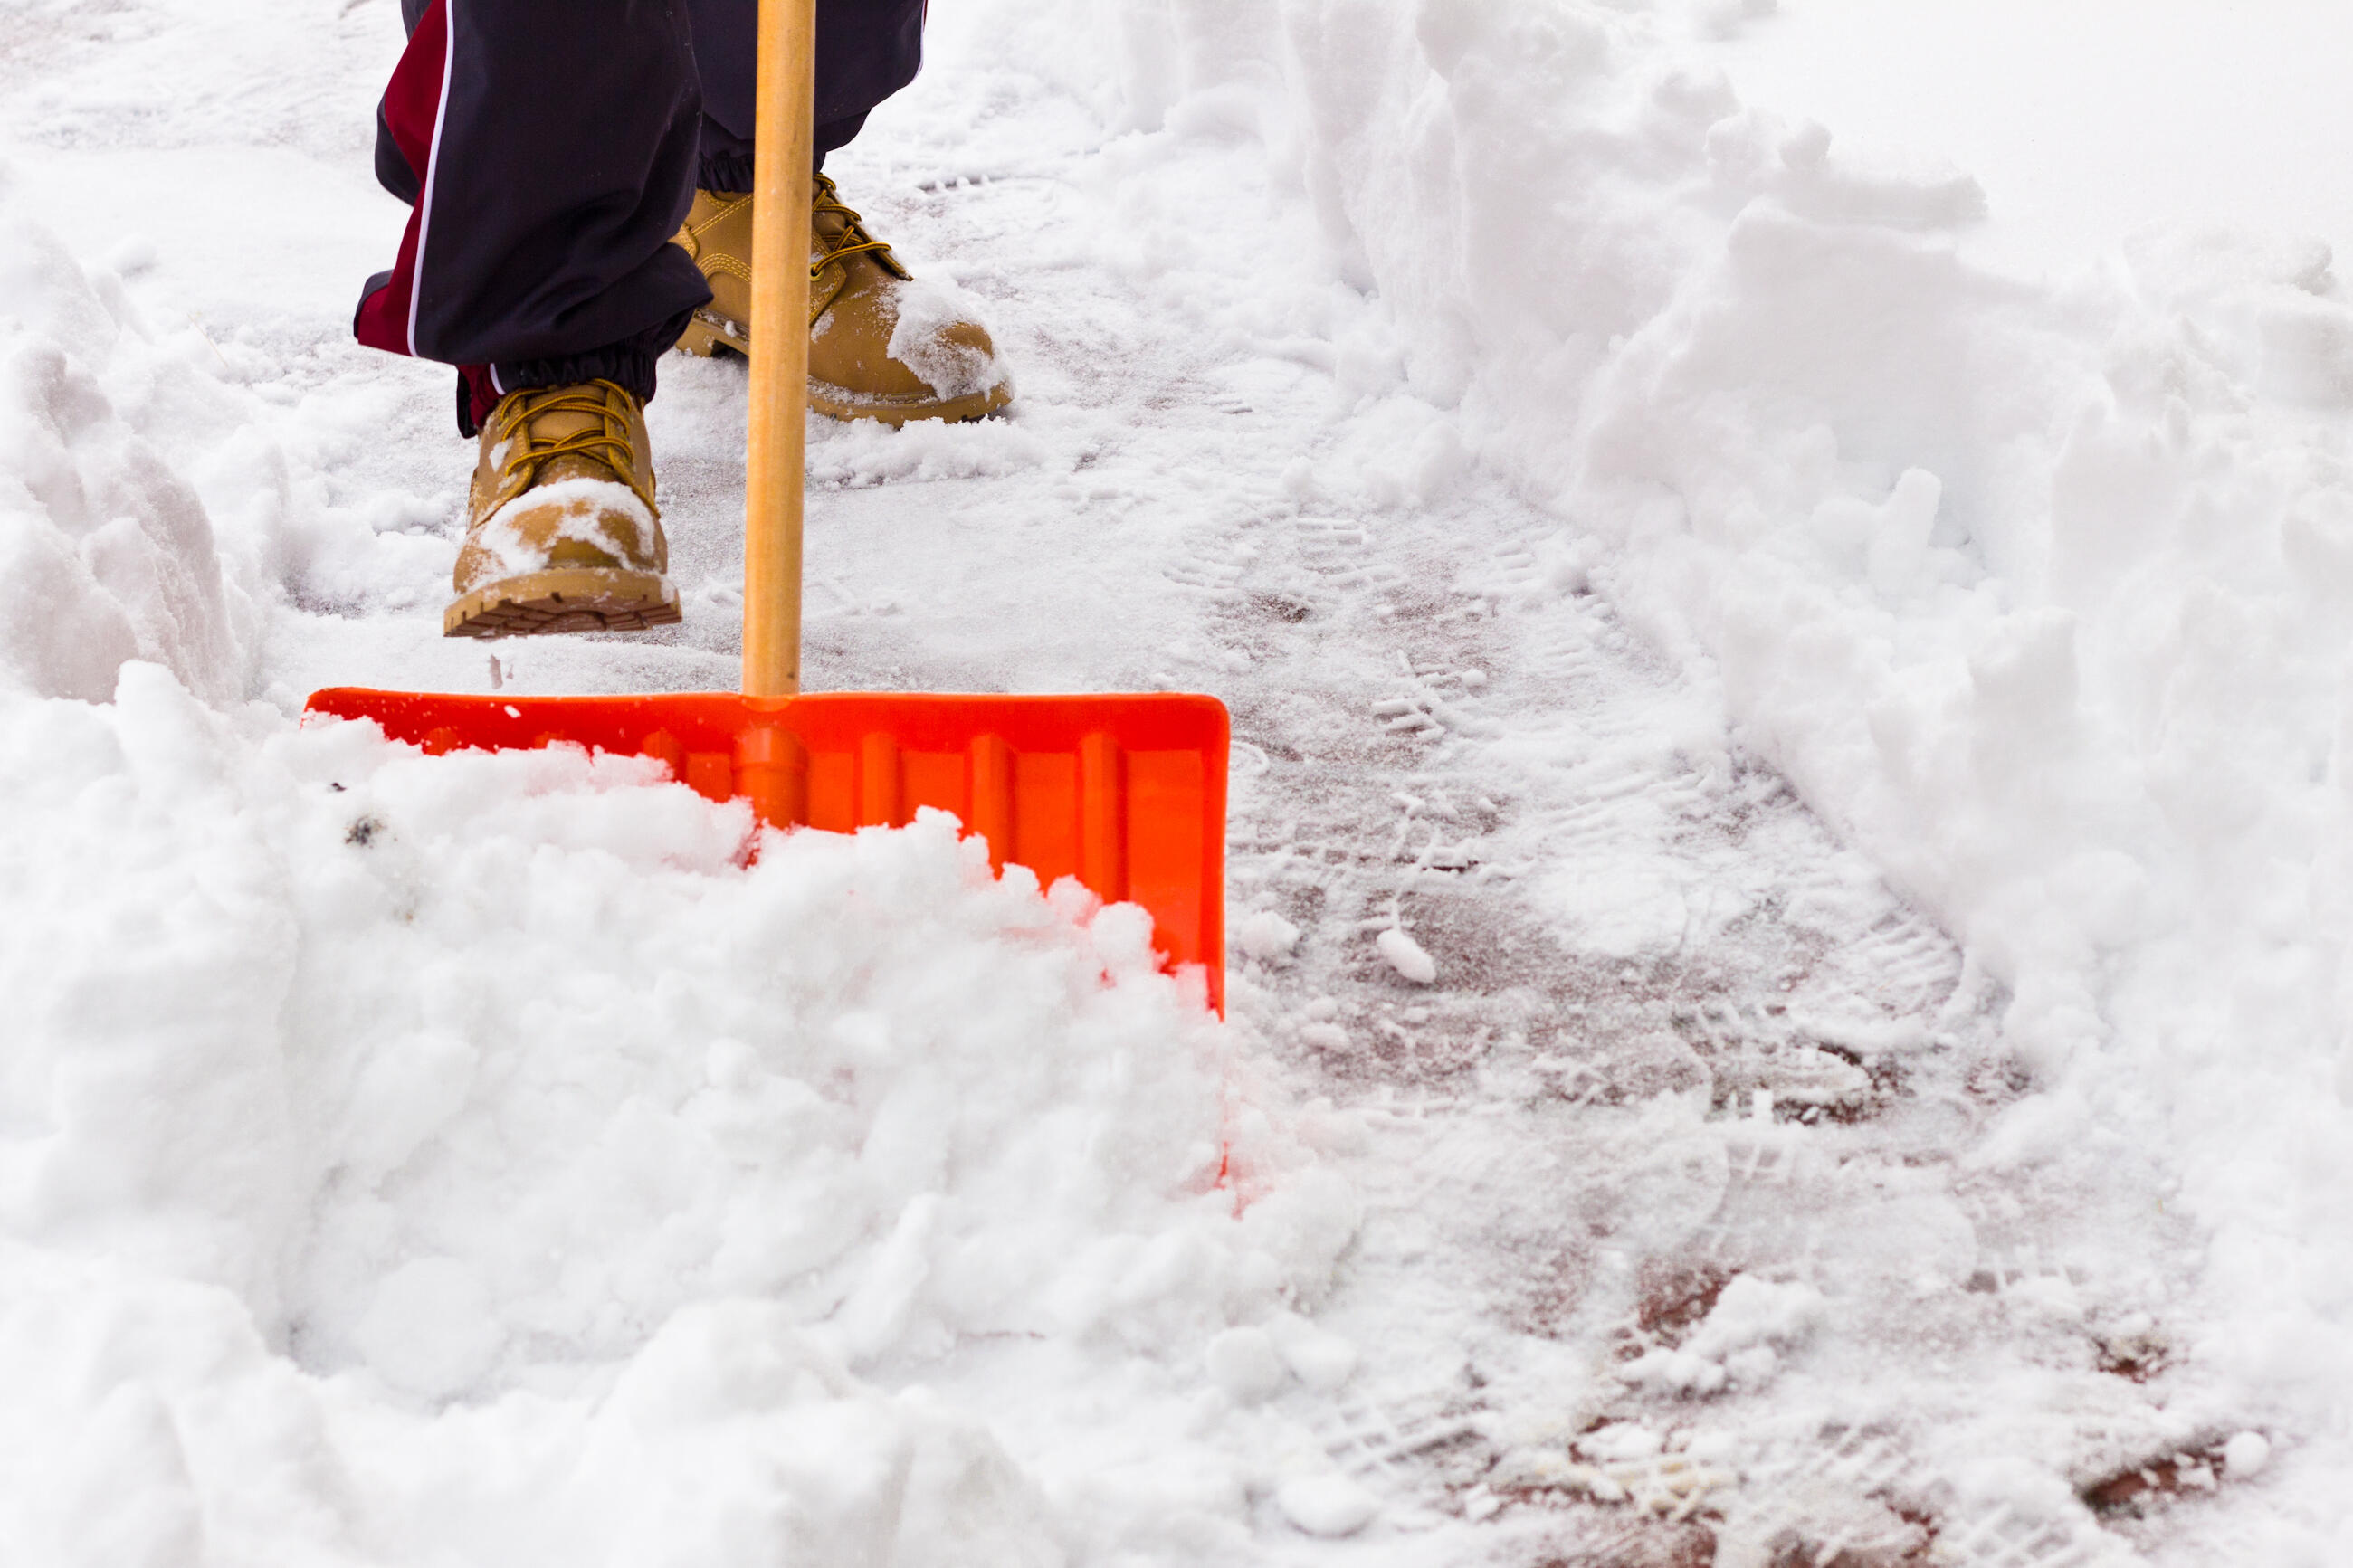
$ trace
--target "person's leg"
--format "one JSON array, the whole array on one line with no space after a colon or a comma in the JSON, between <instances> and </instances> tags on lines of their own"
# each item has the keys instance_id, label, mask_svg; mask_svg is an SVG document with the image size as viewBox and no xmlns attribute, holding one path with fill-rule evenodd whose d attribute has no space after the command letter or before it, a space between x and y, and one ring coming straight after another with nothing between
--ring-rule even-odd
<instances>
[{"instance_id":1,"label":"person's leg","mask_svg":"<svg viewBox=\"0 0 2353 1568\"><path fill-rule=\"evenodd\" d=\"M812 312L808 388L813 407L836 418L963 419L990 414L1008 403L1013 391L986 328L938 296L916 302L908 272L839 198L832 181L813 170L811 214ZM749 315L754 58L757 0L691 0L703 78L704 114L697 195L680 241L712 283L712 301L698 310L679 345L693 354L753 352ZM920 66L924 0L818 0L815 152L819 171L826 153L849 142L879 103L912 80ZM920 331L901 331L909 313L923 323Z\"/></svg>"},{"instance_id":2,"label":"person's leg","mask_svg":"<svg viewBox=\"0 0 2353 1568\"><path fill-rule=\"evenodd\" d=\"M612 380L643 401L654 392L654 362L709 292L698 270L670 244L691 205L702 117L691 30L681 0L403 0L412 36L379 110L378 178L415 207L394 268L369 280L354 325L364 343L471 369L459 412L468 433L501 395L521 388Z\"/></svg>"},{"instance_id":3,"label":"person's leg","mask_svg":"<svg viewBox=\"0 0 2353 1568\"><path fill-rule=\"evenodd\" d=\"M379 108L378 178L414 208L394 269L370 280L354 321L362 342L458 366L459 426L481 437L445 634L461 636L641 627L677 621L640 405L654 394L655 363L710 293L699 271L670 241L691 203L702 114L691 34L681 0L403 0L411 38Z\"/></svg>"},{"instance_id":4,"label":"person's leg","mask_svg":"<svg viewBox=\"0 0 2353 1568\"><path fill-rule=\"evenodd\" d=\"M871 110L913 79L922 62L922 37L926 0L818 0L814 151L820 169L826 153L847 143L856 135ZM703 121L698 186L722 195L749 193L754 108L757 0L689 0L703 90Z\"/></svg>"}]
</instances>

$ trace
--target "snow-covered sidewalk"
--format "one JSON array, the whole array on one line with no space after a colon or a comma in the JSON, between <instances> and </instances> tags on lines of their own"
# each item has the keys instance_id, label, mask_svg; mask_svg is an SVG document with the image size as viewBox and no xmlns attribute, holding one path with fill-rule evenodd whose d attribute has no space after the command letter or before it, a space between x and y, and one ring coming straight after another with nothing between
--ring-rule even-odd
<instances>
[{"instance_id":1,"label":"snow-covered sidewalk","mask_svg":"<svg viewBox=\"0 0 2353 1568\"><path fill-rule=\"evenodd\" d=\"M650 637L453 645L436 635L470 448L448 431L447 373L358 350L347 311L401 218L367 174L373 99L399 42L389 3L16 0L0 22L0 985L13 1000L0 1073L0 1530L56 1562L1078 1563L2331 1561L2347 1456L2341 952L2343 564L2353 319L2313 247L2158 234L2057 281L1988 269L1985 191L1965 174L1879 162L1743 102L1715 69L1777 23L1768 5L983 4L939 8L926 75L830 167L919 274L970 291L1016 367L1013 416L955 429L811 426L810 680L818 687L1214 690L1235 712L1231 1022L1191 1013L1122 912L985 877L944 825L743 850L746 820L618 762L548 754L430 762L291 717L314 686L657 691L733 683L742 370L673 356L650 417L686 625Z\"/></svg>"}]
</instances>

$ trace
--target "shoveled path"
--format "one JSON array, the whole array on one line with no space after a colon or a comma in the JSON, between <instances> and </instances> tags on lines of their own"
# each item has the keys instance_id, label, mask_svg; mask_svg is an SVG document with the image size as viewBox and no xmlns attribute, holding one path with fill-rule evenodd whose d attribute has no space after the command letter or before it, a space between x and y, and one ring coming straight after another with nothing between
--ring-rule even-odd
<instances>
[{"instance_id":1,"label":"shoveled path","mask_svg":"<svg viewBox=\"0 0 2353 1568\"><path fill-rule=\"evenodd\" d=\"M1725 733L1707 694L1679 685L1609 610L1607 563L1582 551L1571 524L1480 470L1475 433L1409 390L1381 305L1333 280L1303 199L1271 184L1262 148L1219 133L1109 134L1095 112L1022 68L1030 40L941 16L927 77L831 165L847 193L919 270L971 290L1018 371L1014 416L955 430L812 426L810 661L818 687L1213 690L1235 712L1237 783L1229 843L1235 1009L1260 1084L1365 1196L1365 1230L1319 1320L1361 1348L1352 1379L1280 1396L1289 1442L1324 1446L1384 1504L1367 1532L1336 1547L1301 1534L1263 1494L1257 1538L1270 1562L1927 1563L2045 1567L2131 1554L2133 1476L2176 1479L2211 1436L2163 1412L2147 1384L2166 1353L2152 1280L2100 1248L2101 1220L1976 1173L1970 1157L1989 1112L2012 1097L1993 989ZM397 37L389 0L358 0L331 15L270 0L227 18L194 0L32 8L0 98L21 181L83 255L114 258L148 309L185 312L284 424L268 428L319 518L271 567L286 591L261 687L281 703L328 681L557 690L693 689L733 680L742 370L673 360L651 417L688 623L670 635L480 648L435 636L470 450L448 431L445 373L363 353L344 326L352 291L389 254L400 215L367 184L367 115ZM2030 1524L2008 1501L2042 1485L2100 1501ZM266 37L283 51L227 79L202 61ZM107 71L185 94L107 95Z\"/></svg>"}]
</instances>

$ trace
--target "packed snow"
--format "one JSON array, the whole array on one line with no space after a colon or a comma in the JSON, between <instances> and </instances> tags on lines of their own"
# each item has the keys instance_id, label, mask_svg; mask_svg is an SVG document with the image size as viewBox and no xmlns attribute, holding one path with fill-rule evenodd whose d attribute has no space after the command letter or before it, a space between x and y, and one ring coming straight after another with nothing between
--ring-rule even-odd
<instances>
[{"instance_id":1,"label":"packed snow","mask_svg":"<svg viewBox=\"0 0 2353 1568\"><path fill-rule=\"evenodd\" d=\"M1139 912L1007 875L938 816L896 832L771 835L631 761L561 751L433 759L296 712L316 686L648 691L731 686L740 594L742 367L671 357L649 415L685 626L652 636L483 646L438 637L472 451L448 431L448 373L357 349L347 312L402 221L368 173L373 102L401 40L385 0L15 0L0 16L0 1532L27 1562L1283 1563L2336 1563L2353 1549L2353 308L2334 272L2348 111L2322 69L2353 31L2324 5L1864 7L1845 0L980 0L934 12L926 72L828 170L938 297L978 302L1021 391L1008 416L957 428L810 425L812 683L910 689L1206 689L1235 712L1229 1020L1152 963Z\"/></svg>"}]
</instances>

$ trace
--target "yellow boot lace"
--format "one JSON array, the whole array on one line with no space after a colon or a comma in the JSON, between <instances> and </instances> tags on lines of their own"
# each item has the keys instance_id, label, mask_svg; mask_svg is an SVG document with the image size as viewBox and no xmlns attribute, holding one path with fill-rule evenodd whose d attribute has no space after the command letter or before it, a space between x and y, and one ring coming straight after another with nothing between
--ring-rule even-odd
<instances>
[{"instance_id":1,"label":"yellow boot lace","mask_svg":"<svg viewBox=\"0 0 2353 1568\"><path fill-rule=\"evenodd\" d=\"M873 237L864 230L860 215L839 200L839 190L830 178L819 173L815 176L817 193L813 205L813 217L820 213L838 216L844 225L839 235L820 237L828 249L825 257L811 266L812 279L827 266L857 254L875 252L877 260L896 276L907 277L904 268L891 255L891 245Z\"/></svg>"},{"instance_id":2,"label":"yellow boot lace","mask_svg":"<svg viewBox=\"0 0 2353 1568\"><path fill-rule=\"evenodd\" d=\"M860 215L839 200L838 188L828 176L818 173L812 207L812 238L824 247L825 255L809 264L812 281L828 266L854 255L871 253L888 271L903 279L909 275L886 243L865 231ZM679 238L706 277L726 272L748 286L752 277L750 260L708 244L705 237L753 203L754 197L747 193L719 201L702 223L683 225ZM814 218L827 213L841 219L840 232L828 236L816 230Z\"/></svg>"},{"instance_id":3,"label":"yellow boot lace","mask_svg":"<svg viewBox=\"0 0 2353 1568\"><path fill-rule=\"evenodd\" d=\"M565 455L579 455L606 465L652 510L655 505L650 481L638 478L636 455L626 416L617 412L604 388L633 405L635 400L626 389L606 379L556 388L519 390L508 395L507 404L521 399L509 427L508 450L500 466L500 488L503 491L508 480L520 473L526 489L549 461ZM541 416L564 413L595 416L597 425L560 437L539 435L537 427Z\"/></svg>"}]
</instances>

